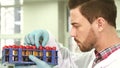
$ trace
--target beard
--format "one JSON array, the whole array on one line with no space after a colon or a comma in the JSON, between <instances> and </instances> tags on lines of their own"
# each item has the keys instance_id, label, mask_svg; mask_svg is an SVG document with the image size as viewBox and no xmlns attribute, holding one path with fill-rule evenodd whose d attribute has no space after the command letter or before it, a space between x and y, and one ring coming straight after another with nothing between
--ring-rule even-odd
<instances>
[{"instance_id":1,"label":"beard","mask_svg":"<svg viewBox=\"0 0 120 68\"><path fill-rule=\"evenodd\" d=\"M83 52L87 52L93 49L96 42L96 37L94 32L92 28L90 28L89 33L85 41L81 42L80 39L75 38L73 39L77 42L77 46L78 45L80 50Z\"/></svg>"}]
</instances>

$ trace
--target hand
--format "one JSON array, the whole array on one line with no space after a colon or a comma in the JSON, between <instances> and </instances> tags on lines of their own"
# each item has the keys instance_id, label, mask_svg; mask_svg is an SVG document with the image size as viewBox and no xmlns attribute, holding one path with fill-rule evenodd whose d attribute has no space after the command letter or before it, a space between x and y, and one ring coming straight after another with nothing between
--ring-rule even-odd
<instances>
[{"instance_id":1,"label":"hand","mask_svg":"<svg viewBox=\"0 0 120 68\"><path fill-rule=\"evenodd\" d=\"M49 39L49 33L45 30L36 30L32 32L25 36L24 40L24 44L27 45L36 45L37 49L42 43L42 46L45 46L47 43Z\"/></svg>"},{"instance_id":2,"label":"hand","mask_svg":"<svg viewBox=\"0 0 120 68\"><path fill-rule=\"evenodd\" d=\"M46 63L47 62L42 61L34 56L33 55L29 55L29 59L30 59L34 62L35 62L38 68L53 68L51 66Z\"/></svg>"}]
</instances>

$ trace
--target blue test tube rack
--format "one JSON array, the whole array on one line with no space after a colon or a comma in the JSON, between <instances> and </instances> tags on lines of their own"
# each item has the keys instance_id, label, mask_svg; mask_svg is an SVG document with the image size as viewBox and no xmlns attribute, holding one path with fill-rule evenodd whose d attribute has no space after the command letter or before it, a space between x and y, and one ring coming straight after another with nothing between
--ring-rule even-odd
<instances>
[{"instance_id":1,"label":"blue test tube rack","mask_svg":"<svg viewBox=\"0 0 120 68\"><path fill-rule=\"evenodd\" d=\"M31 61L28 57L30 54L33 55L34 55L33 52L37 53L36 54L36 57L40 59L41 60L42 60L51 65L57 65L58 63L58 54L57 56L58 51L55 49L53 49L49 47L50 49L43 48L41 49L35 49L31 48L25 49L27 48L22 48L19 46L15 47L15 44L12 48L12 46L7 46L3 47L2 54L2 63L9 62L7 63L11 63L17 65L32 65L33 64L34 66L35 63ZM29 54L26 53L27 51L28 53ZM39 54L42 53L42 55Z\"/></svg>"}]
</instances>

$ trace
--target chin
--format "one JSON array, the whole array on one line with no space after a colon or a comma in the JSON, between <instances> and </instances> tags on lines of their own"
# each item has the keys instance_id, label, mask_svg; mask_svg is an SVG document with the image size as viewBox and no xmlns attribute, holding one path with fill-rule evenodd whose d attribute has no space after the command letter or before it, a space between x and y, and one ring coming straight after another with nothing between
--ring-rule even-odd
<instances>
[{"instance_id":1,"label":"chin","mask_svg":"<svg viewBox=\"0 0 120 68\"><path fill-rule=\"evenodd\" d=\"M89 48L81 47L79 46L80 51L84 52L88 52L92 50L94 48Z\"/></svg>"}]
</instances>

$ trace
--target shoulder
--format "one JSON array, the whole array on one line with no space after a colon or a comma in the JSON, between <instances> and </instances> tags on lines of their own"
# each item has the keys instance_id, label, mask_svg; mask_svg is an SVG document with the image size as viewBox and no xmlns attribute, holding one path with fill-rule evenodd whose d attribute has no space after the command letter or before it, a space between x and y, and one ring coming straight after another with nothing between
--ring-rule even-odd
<instances>
[{"instance_id":1,"label":"shoulder","mask_svg":"<svg viewBox=\"0 0 120 68\"><path fill-rule=\"evenodd\" d=\"M118 50L114 52L107 58L96 65L96 68L98 67L109 68L118 68L119 65L120 67L120 49L118 49Z\"/></svg>"},{"instance_id":2,"label":"shoulder","mask_svg":"<svg viewBox=\"0 0 120 68\"><path fill-rule=\"evenodd\" d=\"M114 62L110 63L111 64L107 67L110 68L116 68L120 67L120 59L116 59Z\"/></svg>"}]
</instances>

